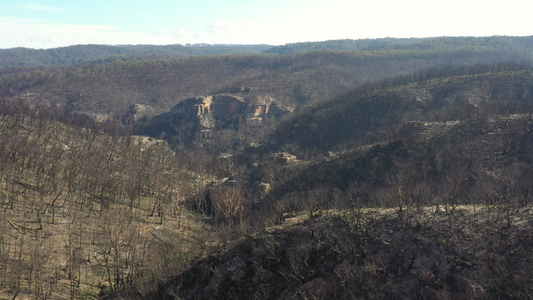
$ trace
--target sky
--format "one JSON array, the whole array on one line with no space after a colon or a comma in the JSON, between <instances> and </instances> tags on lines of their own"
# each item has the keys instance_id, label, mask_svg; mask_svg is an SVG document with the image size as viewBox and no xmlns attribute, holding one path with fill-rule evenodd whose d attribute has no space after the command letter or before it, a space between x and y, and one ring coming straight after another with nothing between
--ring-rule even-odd
<instances>
[{"instance_id":1,"label":"sky","mask_svg":"<svg viewBox=\"0 0 533 300\"><path fill-rule=\"evenodd\" d=\"M487 36L498 35L521 36L533 35L530 13L533 6L532 0L481 1L477 0L245 0L27 0L0 0L0 49L19 47L44 49L82 44L154 44L158 45L207 43L212 44L261 44L280 45L288 43L342 39L353 39L397 37L474 36Z\"/></svg>"}]
</instances>

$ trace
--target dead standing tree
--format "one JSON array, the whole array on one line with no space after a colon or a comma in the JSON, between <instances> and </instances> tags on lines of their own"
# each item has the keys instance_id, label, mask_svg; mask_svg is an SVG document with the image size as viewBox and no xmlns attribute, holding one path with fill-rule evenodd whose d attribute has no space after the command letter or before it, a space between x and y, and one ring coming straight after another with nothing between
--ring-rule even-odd
<instances>
[{"instance_id":1,"label":"dead standing tree","mask_svg":"<svg viewBox=\"0 0 533 300\"><path fill-rule=\"evenodd\" d=\"M229 226L233 226L237 222L241 223L243 222L246 205L247 202L244 196L244 191L242 187L236 186L228 186L222 185L212 189L210 193L215 221L215 224L219 224L221 221L226 222Z\"/></svg>"},{"instance_id":2,"label":"dead standing tree","mask_svg":"<svg viewBox=\"0 0 533 300\"><path fill-rule=\"evenodd\" d=\"M403 223L409 214L410 198L408 191L409 186L410 182L410 177L408 165L400 164L397 167L397 172L388 177L387 180L392 190L392 202L398 209L397 213L399 218Z\"/></svg>"}]
</instances>

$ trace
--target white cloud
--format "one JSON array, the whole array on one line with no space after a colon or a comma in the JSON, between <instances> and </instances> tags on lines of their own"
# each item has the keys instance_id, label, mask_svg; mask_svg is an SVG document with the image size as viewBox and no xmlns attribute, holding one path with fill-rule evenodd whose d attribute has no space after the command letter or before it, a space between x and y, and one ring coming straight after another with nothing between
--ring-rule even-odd
<instances>
[{"instance_id":1,"label":"white cloud","mask_svg":"<svg viewBox=\"0 0 533 300\"><path fill-rule=\"evenodd\" d=\"M55 7L42 5L34 4L28 4L24 5L24 8L34 10L46 11L53 12L59 12L64 11L64 9Z\"/></svg>"}]
</instances>

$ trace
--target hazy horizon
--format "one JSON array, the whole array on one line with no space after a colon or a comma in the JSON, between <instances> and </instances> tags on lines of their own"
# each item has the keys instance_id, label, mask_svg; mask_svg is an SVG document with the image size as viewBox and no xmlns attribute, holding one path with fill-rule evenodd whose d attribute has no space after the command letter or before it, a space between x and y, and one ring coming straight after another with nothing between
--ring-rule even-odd
<instances>
[{"instance_id":1,"label":"hazy horizon","mask_svg":"<svg viewBox=\"0 0 533 300\"><path fill-rule=\"evenodd\" d=\"M136 45L149 44L153 45L194 44L256 44L283 45L289 43L350 39L383 38L412 38L454 36L528 36L533 34L528 23L528 13L533 4L523 0L510 0L503 4L475 0L467 2L455 0L429 3L421 0L396 1L392 0L364 0L352 1L344 0L288 1L274 0L267 2L230 0L226 1L202 0L194 2L121 0L109 1L97 0L88 2L60 0L27 1L5 0L0 5L0 49L20 47L39 49L91 44L116 45Z\"/></svg>"}]
</instances>

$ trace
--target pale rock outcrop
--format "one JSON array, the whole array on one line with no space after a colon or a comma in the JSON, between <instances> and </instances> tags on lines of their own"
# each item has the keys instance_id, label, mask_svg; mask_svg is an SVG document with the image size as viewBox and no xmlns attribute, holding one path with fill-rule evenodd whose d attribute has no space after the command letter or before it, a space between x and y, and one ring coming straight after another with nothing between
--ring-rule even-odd
<instances>
[{"instance_id":1,"label":"pale rock outcrop","mask_svg":"<svg viewBox=\"0 0 533 300\"><path fill-rule=\"evenodd\" d=\"M153 115L154 114L154 110L151 106L147 105L139 104L135 104L131 106L130 107L126 116L126 121L131 124L136 123L141 119L145 117L149 117Z\"/></svg>"},{"instance_id":2,"label":"pale rock outcrop","mask_svg":"<svg viewBox=\"0 0 533 300\"><path fill-rule=\"evenodd\" d=\"M268 117L279 118L285 114L292 112L290 109L284 109L277 105L272 97L264 96L247 99L241 96L225 94L214 95L190 98L183 101L172 108L171 113L179 115L194 122L198 122L201 126L203 130L220 129L237 125L240 121L244 120L248 126L259 126L263 124L264 119Z\"/></svg>"},{"instance_id":3,"label":"pale rock outcrop","mask_svg":"<svg viewBox=\"0 0 533 300\"><path fill-rule=\"evenodd\" d=\"M293 111L287 108L283 109L279 107L276 103L274 98L267 96L259 96L254 99L250 99L247 103L247 107L245 112L245 116L246 122L248 126L261 126L264 122L265 118L270 118L279 119L284 115Z\"/></svg>"},{"instance_id":4,"label":"pale rock outcrop","mask_svg":"<svg viewBox=\"0 0 533 300\"><path fill-rule=\"evenodd\" d=\"M76 112L73 114L79 117L83 118L87 118L98 124L104 123L112 120L112 115L111 115L104 113L81 112L80 112Z\"/></svg>"},{"instance_id":5,"label":"pale rock outcrop","mask_svg":"<svg viewBox=\"0 0 533 300\"><path fill-rule=\"evenodd\" d=\"M285 152L277 152L279 153L275 153L271 154L269 158L275 163L278 164L287 164L291 163L298 162L298 160L296 156L292 154Z\"/></svg>"},{"instance_id":6,"label":"pale rock outcrop","mask_svg":"<svg viewBox=\"0 0 533 300\"><path fill-rule=\"evenodd\" d=\"M211 96L197 97L186 99L172 108L170 114L179 116L186 123L192 123L190 124L183 124L190 128L194 126L194 122L200 125L201 129L208 130L219 128L225 128L229 123L233 123L239 117L242 112L245 102L243 98L238 96L224 95L215 95Z\"/></svg>"},{"instance_id":7,"label":"pale rock outcrop","mask_svg":"<svg viewBox=\"0 0 533 300\"><path fill-rule=\"evenodd\" d=\"M206 140L217 137L218 132L238 130L242 127L259 127L264 125L266 120L277 120L293 110L277 104L273 98L265 95L255 96L248 94L241 95L229 94L217 94L190 98L183 100L172 108L170 112L158 116L152 119L150 123L140 131L141 133L166 139L175 143L181 143L190 144L199 139L203 140L203 145L207 145Z\"/></svg>"},{"instance_id":8,"label":"pale rock outcrop","mask_svg":"<svg viewBox=\"0 0 533 300\"><path fill-rule=\"evenodd\" d=\"M267 196L271 189L271 185L269 183L261 182L255 182L252 186L252 187L251 191L255 201L258 201L263 199Z\"/></svg>"},{"instance_id":9,"label":"pale rock outcrop","mask_svg":"<svg viewBox=\"0 0 533 300\"><path fill-rule=\"evenodd\" d=\"M140 150L143 151L153 147L157 147L161 149L164 148L167 153L171 155L173 153L168 144L165 140L157 139L147 136L132 135L131 137L133 142L137 145L140 146Z\"/></svg>"}]
</instances>

